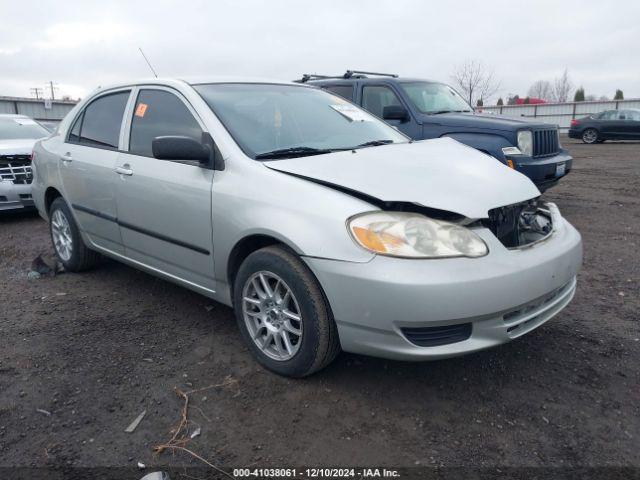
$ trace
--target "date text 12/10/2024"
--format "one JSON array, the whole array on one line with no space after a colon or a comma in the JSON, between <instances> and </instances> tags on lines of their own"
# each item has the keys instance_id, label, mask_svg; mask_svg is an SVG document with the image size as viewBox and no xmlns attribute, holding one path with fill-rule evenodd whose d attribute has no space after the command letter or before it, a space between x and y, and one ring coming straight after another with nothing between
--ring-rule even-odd
<instances>
[{"instance_id":1,"label":"date text 12/10/2024","mask_svg":"<svg viewBox=\"0 0 640 480\"><path fill-rule=\"evenodd\" d=\"M291 468L241 468L233 470L233 476L237 478L273 478L277 479L284 478L301 478L305 479L318 478L399 478L400 474L397 470L382 468L305 468L301 469Z\"/></svg>"}]
</instances>

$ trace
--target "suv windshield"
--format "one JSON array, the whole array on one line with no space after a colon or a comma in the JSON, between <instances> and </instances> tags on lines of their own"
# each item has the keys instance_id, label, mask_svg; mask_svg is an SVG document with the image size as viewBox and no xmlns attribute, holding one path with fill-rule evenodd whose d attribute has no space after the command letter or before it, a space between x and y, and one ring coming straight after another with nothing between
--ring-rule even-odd
<instances>
[{"instance_id":1,"label":"suv windshield","mask_svg":"<svg viewBox=\"0 0 640 480\"><path fill-rule=\"evenodd\" d=\"M19 139L38 139L49 136L50 132L33 120L29 118L17 117L13 117L9 118L0 118L0 140Z\"/></svg>"},{"instance_id":2,"label":"suv windshield","mask_svg":"<svg viewBox=\"0 0 640 480\"><path fill-rule=\"evenodd\" d=\"M452 112L470 112L473 110L466 101L454 90L446 84L427 82L401 82L400 85L417 109L423 113L430 114Z\"/></svg>"},{"instance_id":3,"label":"suv windshield","mask_svg":"<svg viewBox=\"0 0 640 480\"><path fill-rule=\"evenodd\" d=\"M409 142L408 138L372 115L357 107L340 97L318 89L301 86L268 84L204 84L194 86L221 121L238 144L249 157L260 159L267 159L313 155L339 150L369 147L388 143Z\"/></svg>"}]
</instances>

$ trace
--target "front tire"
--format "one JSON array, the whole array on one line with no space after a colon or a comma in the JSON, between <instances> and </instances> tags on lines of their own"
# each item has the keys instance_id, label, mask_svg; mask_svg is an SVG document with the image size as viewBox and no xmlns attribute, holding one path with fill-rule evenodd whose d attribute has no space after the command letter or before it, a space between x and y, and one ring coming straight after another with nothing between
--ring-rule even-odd
<instances>
[{"instance_id":1,"label":"front tire","mask_svg":"<svg viewBox=\"0 0 640 480\"><path fill-rule=\"evenodd\" d=\"M278 374L291 377L302 377L312 374L331 363L340 350L337 329L328 304L316 279L306 265L293 253L280 246L271 246L259 250L248 256L240 267L234 283L234 306L237 322L243 337L258 362L268 369Z\"/></svg>"},{"instance_id":2,"label":"front tire","mask_svg":"<svg viewBox=\"0 0 640 480\"><path fill-rule=\"evenodd\" d=\"M87 248L83 241L76 223L70 209L65 201L62 197L58 197L52 203L49 212L49 228L52 241L57 258L67 271L78 272L86 270L95 266L99 259L99 254Z\"/></svg>"},{"instance_id":3,"label":"front tire","mask_svg":"<svg viewBox=\"0 0 640 480\"><path fill-rule=\"evenodd\" d=\"M599 140L599 134L597 130L593 128L587 128L582 134L582 141L586 144L594 144L598 142Z\"/></svg>"}]
</instances>

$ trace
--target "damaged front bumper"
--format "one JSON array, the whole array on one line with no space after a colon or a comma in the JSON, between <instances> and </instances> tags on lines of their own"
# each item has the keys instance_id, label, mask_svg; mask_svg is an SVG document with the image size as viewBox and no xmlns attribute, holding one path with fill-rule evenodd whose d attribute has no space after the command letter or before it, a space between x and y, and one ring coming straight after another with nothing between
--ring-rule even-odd
<instances>
[{"instance_id":1,"label":"damaged front bumper","mask_svg":"<svg viewBox=\"0 0 640 480\"><path fill-rule=\"evenodd\" d=\"M579 233L553 209L553 231L540 242L535 242L523 248L507 248L486 226L473 229L489 246L489 254L481 258L457 258L422 260L376 256L370 262L363 264L305 257L306 262L319 280L329 301L339 332L342 347L345 351L401 360L428 360L456 356L501 344L523 335L549 320L569 303L575 292L576 276L582 262L582 245Z\"/></svg>"}]
</instances>

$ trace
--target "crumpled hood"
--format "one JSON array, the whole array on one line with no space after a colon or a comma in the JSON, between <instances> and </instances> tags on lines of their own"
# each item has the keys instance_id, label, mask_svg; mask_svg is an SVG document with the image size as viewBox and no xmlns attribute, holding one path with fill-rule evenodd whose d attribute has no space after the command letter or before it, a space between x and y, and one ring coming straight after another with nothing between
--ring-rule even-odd
<instances>
[{"instance_id":1,"label":"crumpled hood","mask_svg":"<svg viewBox=\"0 0 640 480\"><path fill-rule=\"evenodd\" d=\"M18 155L31 154L35 143L36 143L37 139L0 139L0 155Z\"/></svg>"},{"instance_id":2,"label":"crumpled hood","mask_svg":"<svg viewBox=\"0 0 640 480\"><path fill-rule=\"evenodd\" d=\"M496 159L449 138L431 140L366 148L323 155L303 157L265 162L269 168L353 190L386 202L409 202L432 208L458 213L472 219L485 218L491 209L524 201L537 197L540 193L534 184L525 176L505 166Z\"/></svg>"}]
</instances>

